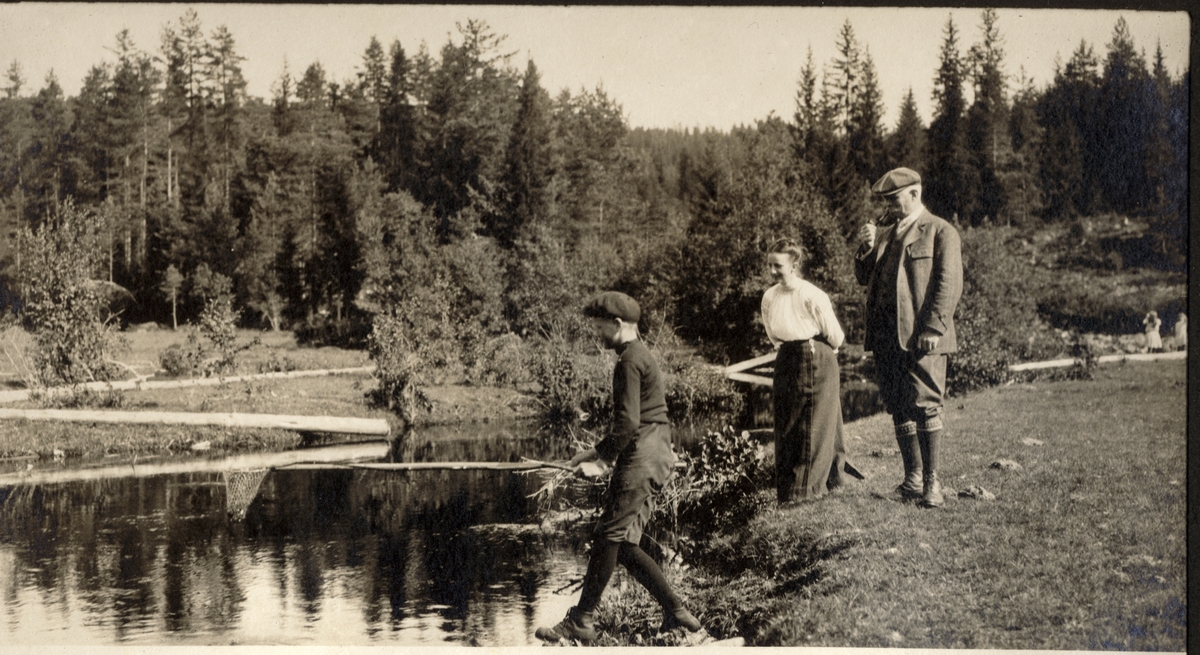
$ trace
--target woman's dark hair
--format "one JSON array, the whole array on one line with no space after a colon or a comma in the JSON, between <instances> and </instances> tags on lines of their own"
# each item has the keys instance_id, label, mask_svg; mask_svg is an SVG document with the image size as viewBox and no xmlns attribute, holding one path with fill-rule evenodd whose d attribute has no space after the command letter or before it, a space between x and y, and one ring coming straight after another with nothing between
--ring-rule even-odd
<instances>
[{"instance_id":1,"label":"woman's dark hair","mask_svg":"<svg viewBox=\"0 0 1200 655\"><path fill-rule=\"evenodd\" d=\"M781 238L771 244L768 254L780 253L789 255L795 265L800 267L804 259L804 248L797 242L788 238Z\"/></svg>"}]
</instances>

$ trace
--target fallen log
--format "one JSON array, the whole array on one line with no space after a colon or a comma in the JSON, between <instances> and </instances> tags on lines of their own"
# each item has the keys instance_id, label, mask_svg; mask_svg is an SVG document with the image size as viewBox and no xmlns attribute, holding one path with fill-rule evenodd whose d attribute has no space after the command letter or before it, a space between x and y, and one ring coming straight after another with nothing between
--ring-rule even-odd
<instances>
[{"instance_id":1,"label":"fallen log","mask_svg":"<svg viewBox=\"0 0 1200 655\"><path fill-rule=\"evenodd\" d=\"M84 383L75 387L55 387L42 389L41 393L51 396L70 393L78 389L85 389L95 391L122 390L142 390L165 389L206 386L215 386L238 382L275 379L285 379L371 373L375 371L375 366L336 369L305 370L284 372L275 372L234 376L179 379L181 380L152 380L138 379L121 381ZM32 392L29 388L20 390L0 391L0 402L15 402L27 400Z\"/></svg>"},{"instance_id":2,"label":"fallen log","mask_svg":"<svg viewBox=\"0 0 1200 655\"><path fill-rule=\"evenodd\" d=\"M181 425L281 429L302 432L332 433L387 437L391 433L386 419L376 419L349 417L284 415L237 413L201 413L134 411L23 409L0 408L0 419L22 419L34 421L61 421L95 423L157 425Z\"/></svg>"},{"instance_id":3,"label":"fallen log","mask_svg":"<svg viewBox=\"0 0 1200 655\"><path fill-rule=\"evenodd\" d=\"M1096 358L1096 362L1100 364L1129 361L1152 361L1186 359L1187 355L1186 351L1174 351L1176 352L1153 353L1127 353L1103 355ZM1065 358L1038 362L1029 362L1016 364L1009 366L1009 370L1015 371L1034 370L1048 368L1063 367L1080 363L1084 360L1076 358Z\"/></svg>"},{"instance_id":4,"label":"fallen log","mask_svg":"<svg viewBox=\"0 0 1200 655\"><path fill-rule=\"evenodd\" d=\"M307 462L278 466L277 470L308 470L351 469L389 471L437 470L495 470L510 471L531 470L543 468L553 468L565 470L574 470L565 464L529 460L520 462L410 462L388 463L311 463Z\"/></svg>"},{"instance_id":5,"label":"fallen log","mask_svg":"<svg viewBox=\"0 0 1200 655\"><path fill-rule=\"evenodd\" d=\"M191 458L180 461L139 464L135 463L92 468L39 470L35 468L19 472L0 475L0 487L21 485L52 484L120 478L135 478L184 473L205 472L227 472L284 467L295 463L344 462L355 460L377 460L387 456L389 445L383 442L361 443L281 452L248 454L216 459Z\"/></svg>"}]
</instances>

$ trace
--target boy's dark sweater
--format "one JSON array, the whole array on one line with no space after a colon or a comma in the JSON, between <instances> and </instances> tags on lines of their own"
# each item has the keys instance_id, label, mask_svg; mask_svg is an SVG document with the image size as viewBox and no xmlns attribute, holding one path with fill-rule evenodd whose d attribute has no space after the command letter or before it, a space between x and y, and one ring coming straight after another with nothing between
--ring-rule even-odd
<instances>
[{"instance_id":1,"label":"boy's dark sweater","mask_svg":"<svg viewBox=\"0 0 1200 655\"><path fill-rule=\"evenodd\" d=\"M651 424L669 424L665 396L665 388L659 368L647 346L639 339L624 343L616 349L619 358L614 370L613 379L614 420L612 429L606 437L595 446L600 457L611 462L617 459L638 437L640 429ZM666 457L674 458L669 442L664 453L660 443L646 449L643 454L652 456L656 459Z\"/></svg>"}]
</instances>

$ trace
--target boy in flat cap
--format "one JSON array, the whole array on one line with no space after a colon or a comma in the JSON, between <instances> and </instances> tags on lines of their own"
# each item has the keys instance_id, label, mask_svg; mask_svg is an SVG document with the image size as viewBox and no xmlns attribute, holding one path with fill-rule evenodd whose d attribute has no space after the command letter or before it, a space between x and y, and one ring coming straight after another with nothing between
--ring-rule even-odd
<instances>
[{"instance_id":1,"label":"boy in flat cap","mask_svg":"<svg viewBox=\"0 0 1200 655\"><path fill-rule=\"evenodd\" d=\"M557 626L537 628L536 637L551 642L563 638L589 642L595 640L594 612L618 562L661 604L664 616L660 631L683 629L695 633L702 625L687 609L667 581L660 567L639 545L645 526L653 510L653 497L669 479L676 459L672 447L663 380L656 361L638 335L639 306L632 298L620 292L610 291L597 295L584 309L604 345L618 353L612 386L614 418L610 433L593 447L580 452L568 462L580 475L595 477L613 469L578 603Z\"/></svg>"},{"instance_id":2,"label":"boy in flat cap","mask_svg":"<svg viewBox=\"0 0 1200 655\"><path fill-rule=\"evenodd\" d=\"M875 224L867 223L857 232L860 245L855 257L855 271L858 282L868 287L865 349L874 352L877 381L885 407L892 416L906 476L896 490L903 498L918 499L923 507L940 507L945 503L937 476L948 353L957 351L953 315L962 290L961 239L953 226L928 211L921 202L921 176L909 168L897 168L885 174L872 187L873 192L884 197L888 204L887 223L878 233Z\"/></svg>"}]
</instances>

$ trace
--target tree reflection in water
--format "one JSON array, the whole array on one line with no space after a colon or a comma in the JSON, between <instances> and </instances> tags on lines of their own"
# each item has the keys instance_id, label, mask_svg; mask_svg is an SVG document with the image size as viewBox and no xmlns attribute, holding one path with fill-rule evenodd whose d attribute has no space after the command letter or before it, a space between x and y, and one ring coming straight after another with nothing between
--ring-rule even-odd
<instances>
[{"instance_id":1,"label":"tree reflection in water","mask_svg":"<svg viewBox=\"0 0 1200 655\"><path fill-rule=\"evenodd\" d=\"M547 534L537 527L536 507L528 495L540 485L541 477L501 471L405 471L290 470L270 472L242 522L229 519L225 510L225 488L218 473L179 474L0 489L0 639L6 643L173 644L415 644L464 643L501 646L529 645L538 623L557 620L573 600L573 592L553 594L583 572L577 535ZM490 438L450 434L421 442L405 459L501 461L560 455L538 452L539 442L500 434Z\"/></svg>"}]
</instances>

